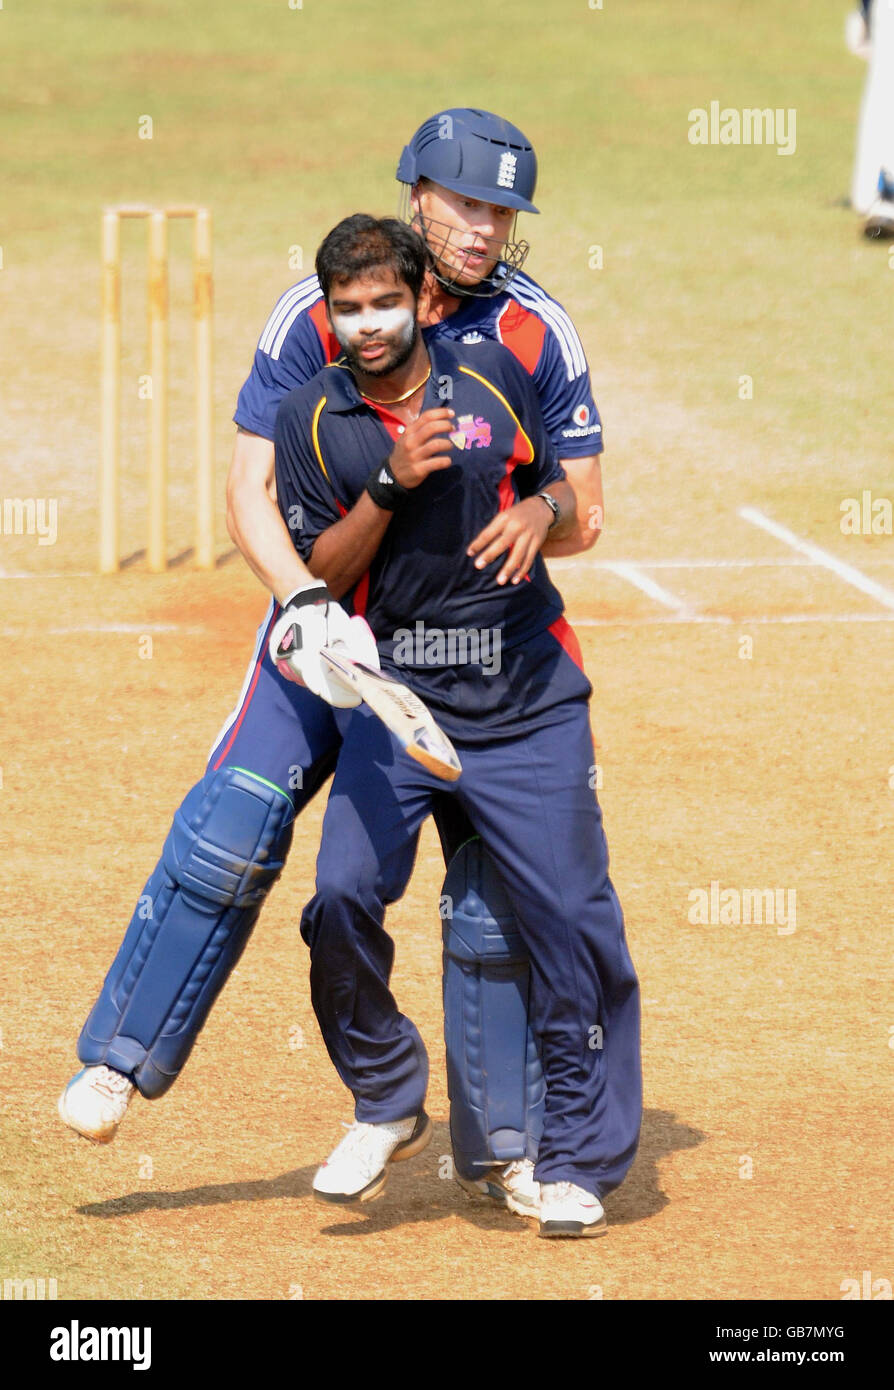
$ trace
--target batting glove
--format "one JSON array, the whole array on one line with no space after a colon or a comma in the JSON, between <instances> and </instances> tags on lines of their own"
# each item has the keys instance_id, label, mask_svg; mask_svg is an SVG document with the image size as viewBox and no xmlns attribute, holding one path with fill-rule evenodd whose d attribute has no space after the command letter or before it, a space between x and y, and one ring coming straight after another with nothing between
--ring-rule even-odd
<instances>
[{"instance_id":1,"label":"batting glove","mask_svg":"<svg viewBox=\"0 0 894 1390\"><path fill-rule=\"evenodd\" d=\"M270 659L285 678L305 686L333 706L349 709L361 703L360 697L331 674L320 654L320 647L339 645L351 659L379 669L379 659L374 635L365 620L360 616L349 617L342 606L332 598L325 583L318 581L295 590L284 602L281 613L273 627L269 641Z\"/></svg>"}]
</instances>

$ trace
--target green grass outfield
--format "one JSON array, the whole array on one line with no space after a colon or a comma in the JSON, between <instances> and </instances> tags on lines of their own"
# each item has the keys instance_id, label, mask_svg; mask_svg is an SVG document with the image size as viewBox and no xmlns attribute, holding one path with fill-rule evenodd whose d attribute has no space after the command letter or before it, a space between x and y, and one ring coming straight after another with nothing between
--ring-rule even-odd
<instances>
[{"instance_id":1,"label":"green grass outfield","mask_svg":"<svg viewBox=\"0 0 894 1390\"><path fill-rule=\"evenodd\" d=\"M681 531L705 545L716 508L761 499L797 530L835 539L840 498L864 486L891 493L890 346L894 276L885 248L860 242L852 215L836 203L848 190L863 67L842 46L843 5L831 0L809 3L612 0L591 11L586 1L428 4L309 0L296 10L284 0L72 4L9 0L0 14L3 73L0 154L4 398L8 408L1 438L6 468L27 474L29 492L60 492L70 524L51 558L56 568L92 559L97 418L98 218L102 204L123 200L207 202L215 217L218 454L222 473L229 458L232 406L260 329L276 295L299 275L289 268L289 247L302 245L307 268L321 235L348 210L392 211L396 157L417 122L441 105L476 103L507 114L530 134L540 155L539 218L521 219L534 247L527 268L572 310L586 344L606 428L608 505L637 506L623 553L641 553L643 509L654 468L673 471ZM690 145L688 112L711 103L796 109L798 147L790 158L768 147ZM136 372L140 370L142 231L126 229ZM184 370L173 412L176 436L191 388ZM753 377L753 401L739 400L739 376ZM603 247L603 269L588 267L592 245ZM153 119L153 139L137 138L143 115ZM71 445L64 466L56 456L60 431ZM138 484L143 452L127 465Z\"/></svg>"}]
</instances>

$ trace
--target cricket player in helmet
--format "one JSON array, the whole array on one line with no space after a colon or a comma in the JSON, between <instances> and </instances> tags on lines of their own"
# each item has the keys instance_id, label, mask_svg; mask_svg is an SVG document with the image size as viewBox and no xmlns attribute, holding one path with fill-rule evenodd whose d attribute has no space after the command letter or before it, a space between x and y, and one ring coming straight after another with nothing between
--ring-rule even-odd
<instances>
[{"instance_id":1,"label":"cricket player in helmet","mask_svg":"<svg viewBox=\"0 0 894 1390\"><path fill-rule=\"evenodd\" d=\"M456 296L490 297L502 293L522 266L530 249L527 241L515 239L515 225L517 212L539 213L533 202L538 167L532 145L518 128L493 113L455 107L432 117L421 125L403 151L396 176L405 185L400 213L421 233L429 252L431 273L443 289Z\"/></svg>"},{"instance_id":2,"label":"cricket player in helmet","mask_svg":"<svg viewBox=\"0 0 894 1390\"><path fill-rule=\"evenodd\" d=\"M318 662L318 647L348 634L346 613L301 561L276 503L274 425L280 402L338 356L342 348L327 323L323 292L314 273L291 287L278 300L260 335L251 370L240 392L234 418L238 429L227 485L228 525L232 539L271 596L239 696L212 748L204 775L178 808L159 861L138 900L131 923L78 1041L82 1069L60 1098L60 1114L71 1129L100 1143L112 1140L133 1096L159 1097L173 1084L187 1060L202 1025L242 951L289 851L295 820L334 768L341 740L332 710L302 677L302 663ZM409 221L424 237L431 262L419 304L419 322L425 340L503 341L532 378L551 445L576 495L576 521L559 540L546 541L542 554L576 555L594 544L602 528L601 428L582 345L567 311L520 269L528 247L514 237L515 214L532 212L537 165L530 141L508 122L480 110L450 108L425 121L404 150L398 171ZM516 1149L467 1155L456 1170L476 1173L473 1190L526 1215L538 1209L529 1136L520 1131ZM290 679L277 667L269 648L285 622L307 634ZM466 819L442 808L436 818L447 863L471 834ZM507 512L498 511L476 539L493 554L511 550ZM456 1133L482 1132L477 1124L453 1126ZM481 918L500 917L499 905Z\"/></svg>"}]
</instances>

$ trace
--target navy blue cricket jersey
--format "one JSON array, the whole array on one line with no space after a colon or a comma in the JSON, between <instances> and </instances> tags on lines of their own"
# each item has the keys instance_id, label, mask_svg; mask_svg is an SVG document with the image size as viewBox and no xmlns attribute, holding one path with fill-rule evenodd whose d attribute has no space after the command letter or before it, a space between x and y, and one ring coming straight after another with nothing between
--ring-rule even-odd
<instances>
[{"instance_id":1,"label":"navy blue cricket jersey","mask_svg":"<svg viewBox=\"0 0 894 1390\"><path fill-rule=\"evenodd\" d=\"M531 378L506 347L487 341L470 345L438 339L429 345L432 370L421 409L440 407L439 384L450 378L455 422L450 444L453 466L429 475L394 514L369 571L341 600L347 610L364 615L375 634L384 669L395 670L434 707L450 736L480 738L509 718L516 733L560 699L589 694L575 639L562 616L563 603L539 554L526 579L516 585L495 583L506 555L479 571L466 547L495 515L565 477L548 438ZM379 413L363 400L348 366L334 363L285 397L278 411L275 429L277 498L299 554L308 561L318 536L355 506L373 469L389 456L395 444ZM421 628L424 633L486 632L502 657L490 671L474 656L458 665L455 649L406 640ZM565 653L573 657L559 679L556 665Z\"/></svg>"},{"instance_id":2,"label":"navy blue cricket jersey","mask_svg":"<svg viewBox=\"0 0 894 1390\"><path fill-rule=\"evenodd\" d=\"M430 345L431 373L420 409L443 407L438 382L450 378L455 425L449 446L455 461L450 468L430 475L395 513L368 574L341 600L347 609L364 615L387 656L395 632L411 618L433 628L501 628L503 647L509 647L550 625L562 612L562 601L538 555L528 580L518 585L496 585L501 559L478 571L465 551L469 543L498 512L564 478L545 431L531 379L508 350L492 342L466 346L445 340ZM349 368L335 364L322 369L312 381L289 394L279 408L275 432L277 497L301 557L308 560L317 537L356 504L374 467L389 455L395 445L379 415L363 401Z\"/></svg>"}]
</instances>

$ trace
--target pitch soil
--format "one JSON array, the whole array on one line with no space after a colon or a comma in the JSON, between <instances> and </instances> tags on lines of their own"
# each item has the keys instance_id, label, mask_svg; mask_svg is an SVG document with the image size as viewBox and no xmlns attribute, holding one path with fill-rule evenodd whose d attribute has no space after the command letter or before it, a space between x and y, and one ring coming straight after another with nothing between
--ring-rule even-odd
<instances>
[{"instance_id":1,"label":"pitch soil","mask_svg":"<svg viewBox=\"0 0 894 1390\"><path fill-rule=\"evenodd\" d=\"M7 595L0 696L8 717L1 800L7 837L3 889L2 1120L0 1273L57 1279L60 1298L550 1299L839 1297L842 1279L890 1274L887 1086L891 1063L888 962L878 898L890 840L889 750L874 735L885 713L873 673L894 660L892 625L830 625L755 627L752 659L739 658L738 629L706 625L578 627L595 690L592 713L613 869L642 986L645 1113L640 1151L626 1184L606 1202L610 1233L596 1244L540 1242L528 1222L472 1203L451 1180L441 1025L438 896L444 870L434 834L426 828L408 895L388 916L397 947L394 991L429 1046L434 1143L420 1156L394 1169L383 1197L360 1209L329 1211L311 1198L311 1175L351 1117L350 1099L335 1076L315 1027L297 918L310 891L325 793L301 817L289 864L179 1083L159 1102L135 1102L113 1146L93 1148L60 1125L54 1103L77 1064L73 1045L181 797L201 772L208 747L236 696L265 599L238 563L212 574L71 581L61 622L57 580L35 580ZM691 923L691 893L716 881L723 887L795 890L796 928ZM572 618L604 618L595 589L569 606Z\"/></svg>"}]
</instances>

